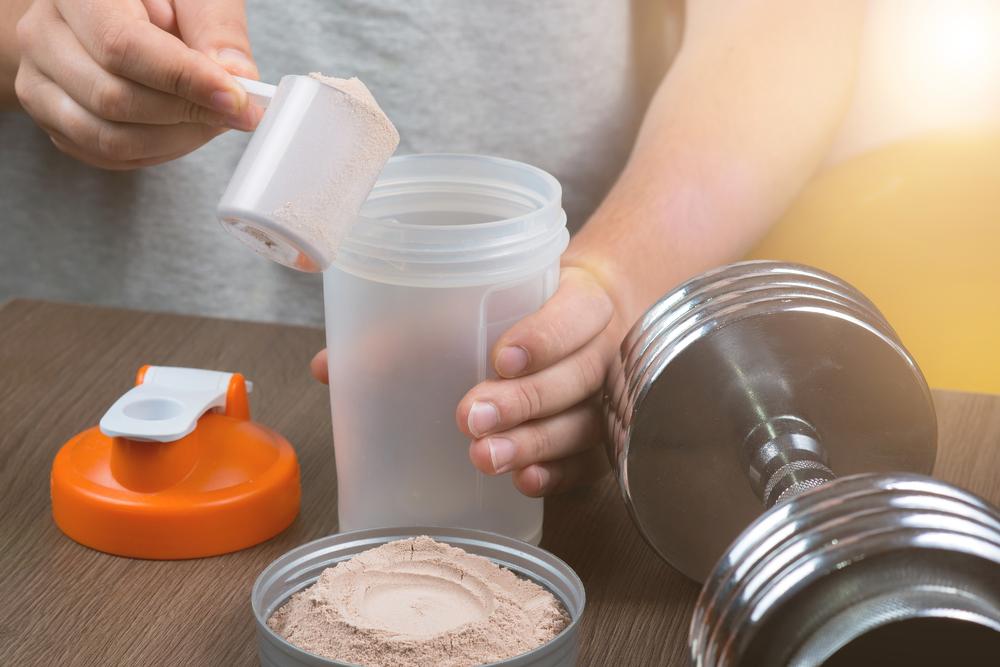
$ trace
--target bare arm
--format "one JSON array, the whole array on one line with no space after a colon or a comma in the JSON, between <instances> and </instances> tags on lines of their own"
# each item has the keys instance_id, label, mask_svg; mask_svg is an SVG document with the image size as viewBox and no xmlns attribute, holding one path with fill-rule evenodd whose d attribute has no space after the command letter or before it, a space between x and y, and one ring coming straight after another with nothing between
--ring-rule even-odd
<instances>
[{"instance_id":1,"label":"bare arm","mask_svg":"<svg viewBox=\"0 0 1000 667\"><path fill-rule=\"evenodd\" d=\"M754 2L703 0L689 3L683 47L652 101L628 164L609 195L571 245L564 262L590 269L605 286L629 323L669 287L692 274L743 256L782 212L819 164L846 107L853 82L857 46L863 19L863 3L816 0L762 0Z\"/></svg>"},{"instance_id":2,"label":"bare arm","mask_svg":"<svg viewBox=\"0 0 1000 667\"><path fill-rule=\"evenodd\" d=\"M14 89L14 83L20 57L18 51L16 32L16 25L30 4L32 0L4 0L0 5L0 111L12 110L19 107Z\"/></svg>"},{"instance_id":3,"label":"bare arm","mask_svg":"<svg viewBox=\"0 0 1000 667\"><path fill-rule=\"evenodd\" d=\"M505 332L493 350L493 363L501 379L480 383L461 400L455 420L471 441L470 458L486 474L512 471L515 485L529 496L559 492L606 472L608 463L600 447L603 422L593 397L601 391L608 368L628 327L665 291L693 273L739 258L781 213L820 162L849 98L862 16L861 3L823 0L702 0L689 7L684 42L676 61L654 97L628 163L612 191L572 243L564 259L559 290L543 308Z\"/></svg>"}]
</instances>

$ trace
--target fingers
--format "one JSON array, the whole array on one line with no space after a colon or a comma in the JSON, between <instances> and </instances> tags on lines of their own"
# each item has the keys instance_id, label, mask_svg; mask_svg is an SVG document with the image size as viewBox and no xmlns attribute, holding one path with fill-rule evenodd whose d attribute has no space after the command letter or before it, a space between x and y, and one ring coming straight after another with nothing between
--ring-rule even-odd
<instances>
[{"instance_id":1,"label":"fingers","mask_svg":"<svg viewBox=\"0 0 1000 667\"><path fill-rule=\"evenodd\" d=\"M160 29L177 36L178 32L176 16L173 5L172 0L142 0L142 3L146 10L150 22Z\"/></svg>"},{"instance_id":2,"label":"fingers","mask_svg":"<svg viewBox=\"0 0 1000 667\"><path fill-rule=\"evenodd\" d=\"M456 410L456 420L463 433L474 439L468 454L476 467L489 475L511 471L516 487L527 495L534 496L560 492L597 476L608 468L599 444L601 440L601 421L591 399L601 388L617 344L613 330L614 304L602 286L586 269L569 266L563 270L558 291L537 313L530 315L506 332L494 348L494 366L502 379L481 382L464 397Z\"/></svg>"},{"instance_id":3,"label":"fingers","mask_svg":"<svg viewBox=\"0 0 1000 667\"><path fill-rule=\"evenodd\" d=\"M327 349L323 349L314 356L310 363L310 372L317 380L324 384L328 384L329 382Z\"/></svg>"},{"instance_id":4,"label":"fingers","mask_svg":"<svg viewBox=\"0 0 1000 667\"><path fill-rule=\"evenodd\" d=\"M524 422L553 415L579 403L599 390L602 386L612 350L604 339L598 338L567 358L537 373L516 379L486 381L475 387L463 398L457 409L456 420L460 429L470 438L478 438L510 429Z\"/></svg>"},{"instance_id":5,"label":"fingers","mask_svg":"<svg viewBox=\"0 0 1000 667\"><path fill-rule=\"evenodd\" d=\"M613 303L598 282L584 269L569 267L564 271L556 294L537 312L525 318L503 335L496 346L495 364L500 375L511 379L486 381L471 390L458 405L456 419L460 429L470 437L476 438L510 429L524 422L550 416L579 403L600 389L614 348L603 335L614 313Z\"/></svg>"},{"instance_id":6,"label":"fingers","mask_svg":"<svg viewBox=\"0 0 1000 667\"><path fill-rule=\"evenodd\" d=\"M539 497L561 493L594 481L605 475L610 470L606 456L599 448L593 448L585 452L559 461L535 464L514 472L512 476L515 487L523 494L532 497Z\"/></svg>"},{"instance_id":7,"label":"fingers","mask_svg":"<svg viewBox=\"0 0 1000 667\"><path fill-rule=\"evenodd\" d=\"M56 146L66 153L92 165L110 169L129 169L169 160L192 151L229 127L251 130L261 115L223 67L191 48L165 30L176 30L176 18L170 0L37 0L17 25L21 59L16 85L19 100L34 120L50 134Z\"/></svg>"},{"instance_id":8,"label":"fingers","mask_svg":"<svg viewBox=\"0 0 1000 667\"><path fill-rule=\"evenodd\" d=\"M601 445L602 435L599 410L594 401L587 401L571 409L549 418L526 423L508 431L473 442L470 446L470 457L477 468L486 474L500 474L511 470L513 483L523 494L534 497L559 493L594 480L606 473L609 468Z\"/></svg>"},{"instance_id":9,"label":"fingers","mask_svg":"<svg viewBox=\"0 0 1000 667\"><path fill-rule=\"evenodd\" d=\"M538 462L548 462L579 454L597 445L601 440L601 424L598 411L592 401L587 401L555 416L525 423L510 430L473 441L470 446L470 458L477 469L487 474L500 474L513 470L521 469Z\"/></svg>"},{"instance_id":10,"label":"fingers","mask_svg":"<svg viewBox=\"0 0 1000 667\"><path fill-rule=\"evenodd\" d=\"M186 153L180 153L152 158L118 162L103 160L85 152L78 148L57 132L53 132L50 136L52 143L62 152L80 161L102 169L117 171L131 170L162 163L180 157Z\"/></svg>"},{"instance_id":11,"label":"fingers","mask_svg":"<svg viewBox=\"0 0 1000 667\"><path fill-rule=\"evenodd\" d=\"M25 53L40 72L64 89L77 103L98 117L113 121L152 124L200 123L246 130L252 129L252 119L244 116L231 118L179 97L146 87L105 71L91 58L66 24L54 12L46 30L45 45L39 45L40 40L28 44Z\"/></svg>"},{"instance_id":12,"label":"fingers","mask_svg":"<svg viewBox=\"0 0 1000 667\"><path fill-rule=\"evenodd\" d=\"M99 2L81 2L77 0L56 0L56 7L90 56L106 71L157 90L177 96L226 115L237 115L245 110L248 100L245 92L220 65L205 55L185 45L181 40L150 23L141 3L124 0L103 0Z\"/></svg>"},{"instance_id":13,"label":"fingers","mask_svg":"<svg viewBox=\"0 0 1000 667\"><path fill-rule=\"evenodd\" d=\"M567 267L562 270L559 289L537 312L523 319L502 336L495 346L494 366L499 376L507 378L519 377L546 368L581 348L603 330L611 320L613 313L613 303L603 288L586 270L576 267Z\"/></svg>"},{"instance_id":14,"label":"fingers","mask_svg":"<svg viewBox=\"0 0 1000 667\"><path fill-rule=\"evenodd\" d=\"M174 0L180 37L188 46L208 56L225 67L230 73L255 79L259 78L258 69L252 58L247 30L244 0L215 0L208 2L201 0Z\"/></svg>"},{"instance_id":15,"label":"fingers","mask_svg":"<svg viewBox=\"0 0 1000 667\"><path fill-rule=\"evenodd\" d=\"M54 83L30 67L21 67L16 82L18 94L27 111L43 129L57 138L56 145L72 156L98 167L122 169L158 163L189 152L225 130L205 125L185 123L165 126L117 123L100 119L85 109Z\"/></svg>"}]
</instances>

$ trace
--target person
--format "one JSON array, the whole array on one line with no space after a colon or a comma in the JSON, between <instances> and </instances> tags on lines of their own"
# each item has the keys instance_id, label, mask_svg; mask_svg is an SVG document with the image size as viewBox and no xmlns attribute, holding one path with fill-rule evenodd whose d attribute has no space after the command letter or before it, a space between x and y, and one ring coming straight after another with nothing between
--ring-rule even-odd
<instances>
[{"instance_id":1,"label":"person","mask_svg":"<svg viewBox=\"0 0 1000 667\"><path fill-rule=\"evenodd\" d=\"M498 378L473 387L457 408L456 424L471 439L470 459L485 474L510 473L521 492L534 496L560 492L606 471L596 399L613 355L631 323L666 290L690 275L741 257L781 213L819 164L850 96L863 8L861 2L692 0L686 4L651 0L573 0L391 4L366 1L287 0L279 4L251 0L247 13L241 0L9 0L0 11L0 97L9 108L19 104L24 113L6 113L0 120L5 221L0 280L6 293L315 324L322 314L315 278L269 264L225 238L210 217L247 136L260 114L229 75L276 77L313 70L363 78L401 131L401 152L451 151L499 154L538 165L561 179L574 236L562 260L561 285L544 307L503 334L492 354ZM316 377L327 380L323 352L311 364Z\"/></svg>"}]
</instances>

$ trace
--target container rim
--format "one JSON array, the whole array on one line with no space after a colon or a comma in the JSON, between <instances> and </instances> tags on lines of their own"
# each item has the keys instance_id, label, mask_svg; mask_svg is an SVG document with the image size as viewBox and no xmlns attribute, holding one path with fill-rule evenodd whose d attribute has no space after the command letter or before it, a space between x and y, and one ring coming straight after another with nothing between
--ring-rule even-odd
<instances>
[{"instance_id":1,"label":"container rim","mask_svg":"<svg viewBox=\"0 0 1000 667\"><path fill-rule=\"evenodd\" d=\"M251 590L251 607L258 630L264 632L272 642L278 643L283 649L299 658L323 661L333 666L349 665L356 667L362 666L339 662L308 652L289 642L269 627L261 600L267 577L286 566L286 561L295 562L323 547L355 542L366 543L366 548L373 548L393 540L424 535L460 548L463 544L481 543L516 550L540 565L546 564L560 573L579 596L579 611L575 615L571 609L570 600L536 576L530 576L518 567L489 556L483 556L523 577L527 577L544 587L559 600L570 617L570 622L558 635L530 651L497 662L487 663L479 667L517 667L548 652L554 644L570 633L575 633L586 610L586 590L576 571L559 557L544 549L505 535L476 529L432 526L372 528L347 531L321 537L293 548L271 561L256 578ZM282 598L272 613L293 595L315 582L314 578ZM346 560L356 554L348 554L334 562Z\"/></svg>"},{"instance_id":2,"label":"container rim","mask_svg":"<svg viewBox=\"0 0 1000 667\"><path fill-rule=\"evenodd\" d=\"M568 246L567 216L562 207L562 188L557 179L540 168L511 159L480 155L452 153L422 153L391 157L362 209L363 223L355 225L345 237L331 266L344 272L375 281L406 285L437 286L464 286L518 280L550 265ZM457 222L442 223L434 217L444 216Z\"/></svg>"},{"instance_id":3,"label":"container rim","mask_svg":"<svg viewBox=\"0 0 1000 667\"><path fill-rule=\"evenodd\" d=\"M390 188L398 188L418 183L437 184L444 183L440 178L426 178L412 175L404 177L391 175L391 169L424 162L443 161L454 163L459 170L464 165L490 166L511 171L519 171L526 175L539 180L541 187L534 190L539 207L522 215L487 222L443 225L408 223L382 219L366 219L365 227L372 230L380 228L449 231L468 229L488 229L520 222L525 219L553 214L561 208L562 187L558 180L547 171L524 162L496 156L462 153L414 153L393 156L388 161L385 169L390 171L390 176L383 175L376 182L368 201L374 201L392 193L384 192ZM485 179L468 177L458 177L449 183L456 185L483 184ZM497 189L506 189L512 192L526 193L527 188L508 185L502 188L491 178L488 184ZM351 239L351 234L345 242Z\"/></svg>"}]
</instances>

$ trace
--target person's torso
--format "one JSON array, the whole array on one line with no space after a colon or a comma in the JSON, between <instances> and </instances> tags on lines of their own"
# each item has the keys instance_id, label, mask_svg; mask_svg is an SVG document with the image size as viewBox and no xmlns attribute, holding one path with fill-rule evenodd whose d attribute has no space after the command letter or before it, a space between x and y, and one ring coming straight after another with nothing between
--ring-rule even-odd
<instances>
[{"instance_id":1,"label":"person's torso","mask_svg":"<svg viewBox=\"0 0 1000 667\"><path fill-rule=\"evenodd\" d=\"M563 183L571 228L578 228L603 196L627 157L642 111L679 38L679 15L671 2L587 0L383 3L372 0L287 0L281 3L251 0L248 4L251 40L263 80L275 82L282 74L320 71L339 76L357 75L365 81L401 132L400 152L465 152L497 155L529 162L552 172ZM0 114L4 241L0 242L0 298L30 296L221 316L314 324L323 321L318 276L297 273L261 259L230 238L214 221L214 209L249 137L233 131L175 162L135 172L105 172L78 163L55 150L47 138L24 114Z\"/></svg>"}]
</instances>

